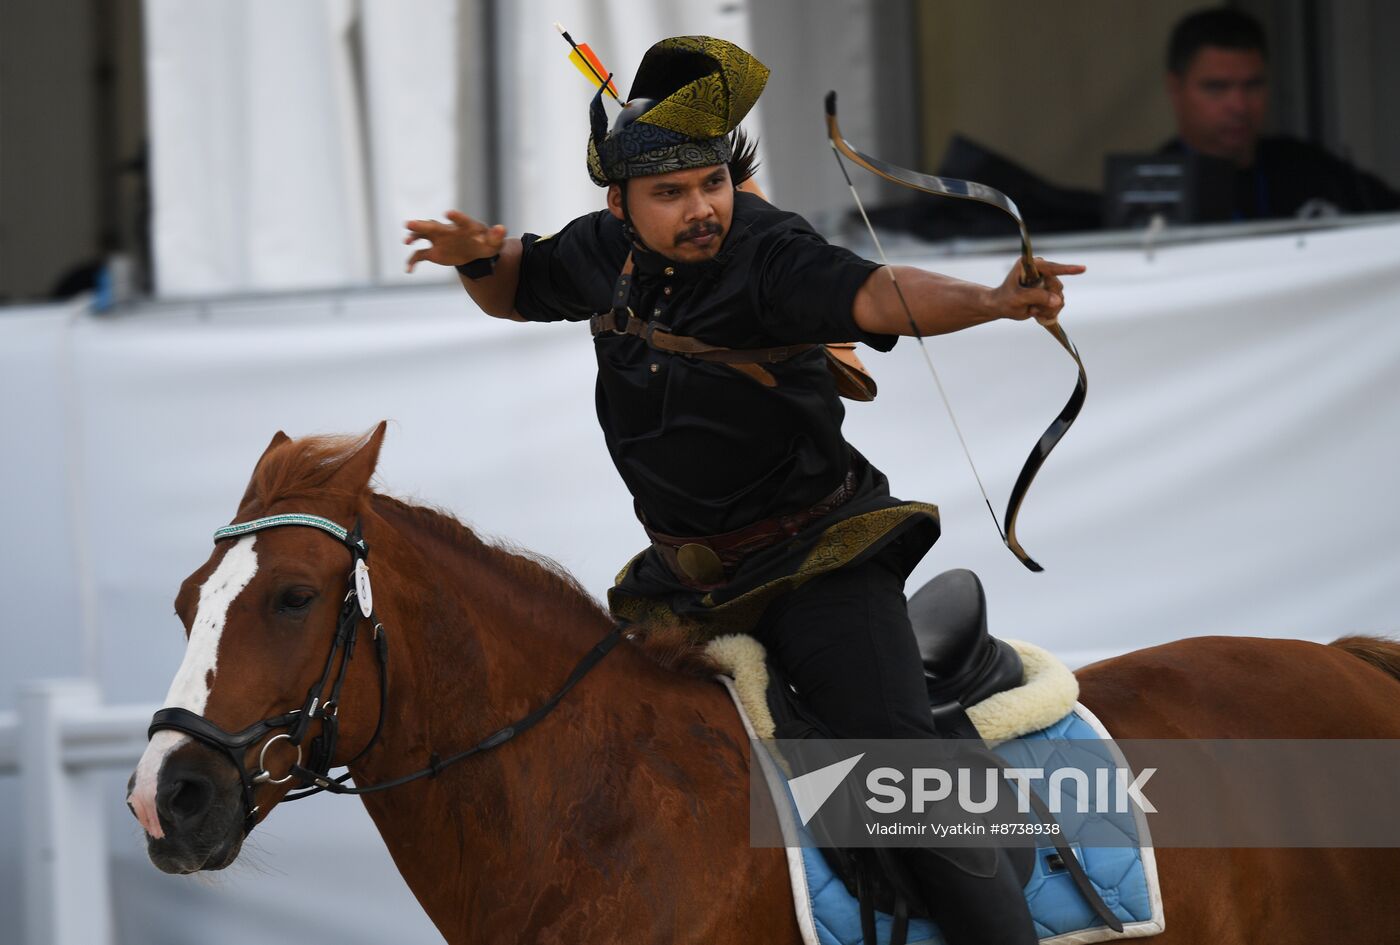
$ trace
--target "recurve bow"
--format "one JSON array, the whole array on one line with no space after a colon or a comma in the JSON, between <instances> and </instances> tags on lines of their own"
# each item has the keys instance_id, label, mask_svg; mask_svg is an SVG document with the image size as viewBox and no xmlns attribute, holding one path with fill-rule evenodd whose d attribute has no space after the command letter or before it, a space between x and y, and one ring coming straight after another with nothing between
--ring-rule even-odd
<instances>
[{"instance_id":1,"label":"recurve bow","mask_svg":"<svg viewBox=\"0 0 1400 945\"><path fill-rule=\"evenodd\" d=\"M982 184L921 173L896 166L855 149L841 135L836 114L836 93L832 91L826 96L826 119L828 134L835 157L892 283L944 403L992 518L1004 543L1030 571L1039 572L1044 569L1026 553L1016 536L1016 521L1026 493L1045 460L1079 415L1087 394L1087 374L1079 353L1057 320L1042 324L1074 361L1078 370L1076 386L1065 406L1039 439L1023 465L1011 492L1004 518L1004 526L997 518L919 329L843 161L843 157L888 181L933 195L973 200L999 208L1015 220L1019 229L1021 248L1022 285L1028 287L1039 285L1043 279L1035 267L1027 229L1014 202L1001 192Z\"/></svg>"}]
</instances>

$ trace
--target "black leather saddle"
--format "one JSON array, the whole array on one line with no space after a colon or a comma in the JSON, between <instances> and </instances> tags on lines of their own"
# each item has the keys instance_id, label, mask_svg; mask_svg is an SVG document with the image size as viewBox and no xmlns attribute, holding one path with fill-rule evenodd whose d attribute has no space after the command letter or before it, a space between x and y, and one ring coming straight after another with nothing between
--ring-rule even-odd
<instances>
[{"instance_id":1,"label":"black leather saddle","mask_svg":"<svg viewBox=\"0 0 1400 945\"><path fill-rule=\"evenodd\" d=\"M978 738L965 709L994 694L1017 687L1023 680L1023 667L1018 653L1006 642L993 637L988 633L985 594L978 576L968 569L949 570L930 580L909 599L908 611L921 656L930 705L936 726L944 737ZM767 700L775 721L778 738L830 737L809 713L770 656L767 662L769 677Z\"/></svg>"},{"instance_id":2,"label":"black leather saddle","mask_svg":"<svg viewBox=\"0 0 1400 945\"><path fill-rule=\"evenodd\" d=\"M931 903L937 900L939 916L982 916L967 927L987 928L984 917L1022 900L1021 891L1034 870L1035 851L1029 847L943 849L935 851L913 847L900 853L886 848L855 849L821 846L820 850L849 893L859 900L863 938L867 945L876 943L874 909L895 915L890 943L904 943L908 916L932 916ZM988 632L985 594L979 578L971 570L957 569L938 574L908 600L908 611L920 652L935 727L943 737L965 739L987 751L965 711L987 697L1019 686L1024 681L1021 657L1007 642L993 638ZM770 658L767 697L778 739L831 738L822 724L812 716ZM1122 926L1092 888L1067 846L1061 853L1079 891L1110 928ZM987 856L999 859L996 882L985 879ZM1037 809L1037 815L1048 820L1050 812Z\"/></svg>"},{"instance_id":3,"label":"black leather saddle","mask_svg":"<svg viewBox=\"0 0 1400 945\"><path fill-rule=\"evenodd\" d=\"M1022 683L1023 668L1019 655L1007 642L993 638L988 632L985 594L979 578L971 570L955 569L943 573L930 580L909 599L908 611L920 652L931 705L957 703L966 708L996 693L1016 687Z\"/></svg>"}]
</instances>

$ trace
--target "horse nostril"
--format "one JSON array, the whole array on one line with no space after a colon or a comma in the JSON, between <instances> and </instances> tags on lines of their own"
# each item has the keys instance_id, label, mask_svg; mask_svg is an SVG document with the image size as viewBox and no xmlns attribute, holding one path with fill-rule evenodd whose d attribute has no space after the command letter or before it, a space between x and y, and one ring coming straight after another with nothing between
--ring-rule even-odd
<instances>
[{"instance_id":1,"label":"horse nostril","mask_svg":"<svg viewBox=\"0 0 1400 945\"><path fill-rule=\"evenodd\" d=\"M179 827L201 819L210 806L213 795L212 784L206 779L198 777L174 779L160 790L158 800L158 808L172 826Z\"/></svg>"}]
</instances>

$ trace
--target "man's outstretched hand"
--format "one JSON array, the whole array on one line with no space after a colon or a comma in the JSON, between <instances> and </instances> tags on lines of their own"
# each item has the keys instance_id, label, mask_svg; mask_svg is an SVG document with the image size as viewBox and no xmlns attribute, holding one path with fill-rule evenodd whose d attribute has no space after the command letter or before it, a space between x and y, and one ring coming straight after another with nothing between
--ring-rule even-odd
<instances>
[{"instance_id":1,"label":"man's outstretched hand","mask_svg":"<svg viewBox=\"0 0 1400 945\"><path fill-rule=\"evenodd\" d=\"M406 270L410 274L419 262L426 261L446 266L456 266L497 255L505 243L506 229L503 225L488 226L453 209L444 213L449 222L444 223L434 220L409 220L404 225L410 231L403 242L410 245L420 240L427 240L431 245L414 251L408 260Z\"/></svg>"},{"instance_id":2,"label":"man's outstretched hand","mask_svg":"<svg viewBox=\"0 0 1400 945\"><path fill-rule=\"evenodd\" d=\"M1033 318L1046 325L1056 320L1064 304L1064 288L1059 276L1082 274L1085 270L1084 265L1055 263L1035 256L1035 267L1042 277L1040 285L1033 287L1023 287L1020 282L1022 270L1018 260L1000 287L993 290L995 309L1001 317L1019 320Z\"/></svg>"}]
</instances>

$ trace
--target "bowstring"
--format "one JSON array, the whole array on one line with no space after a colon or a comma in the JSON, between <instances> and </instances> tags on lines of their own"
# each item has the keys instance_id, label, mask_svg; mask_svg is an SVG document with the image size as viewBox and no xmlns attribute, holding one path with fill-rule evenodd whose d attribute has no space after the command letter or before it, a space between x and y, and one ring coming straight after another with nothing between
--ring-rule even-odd
<instances>
[{"instance_id":1,"label":"bowstring","mask_svg":"<svg viewBox=\"0 0 1400 945\"><path fill-rule=\"evenodd\" d=\"M867 214L861 199L846 168L840 152L835 143L830 141L832 151L864 223L871 237L881 262L889 276L894 289L937 389L964 455L971 470L987 509L1000 536L1005 544L1007 539L976 466L930 353L916 322L880 240Z\"/></svg>"}]
</instances>

